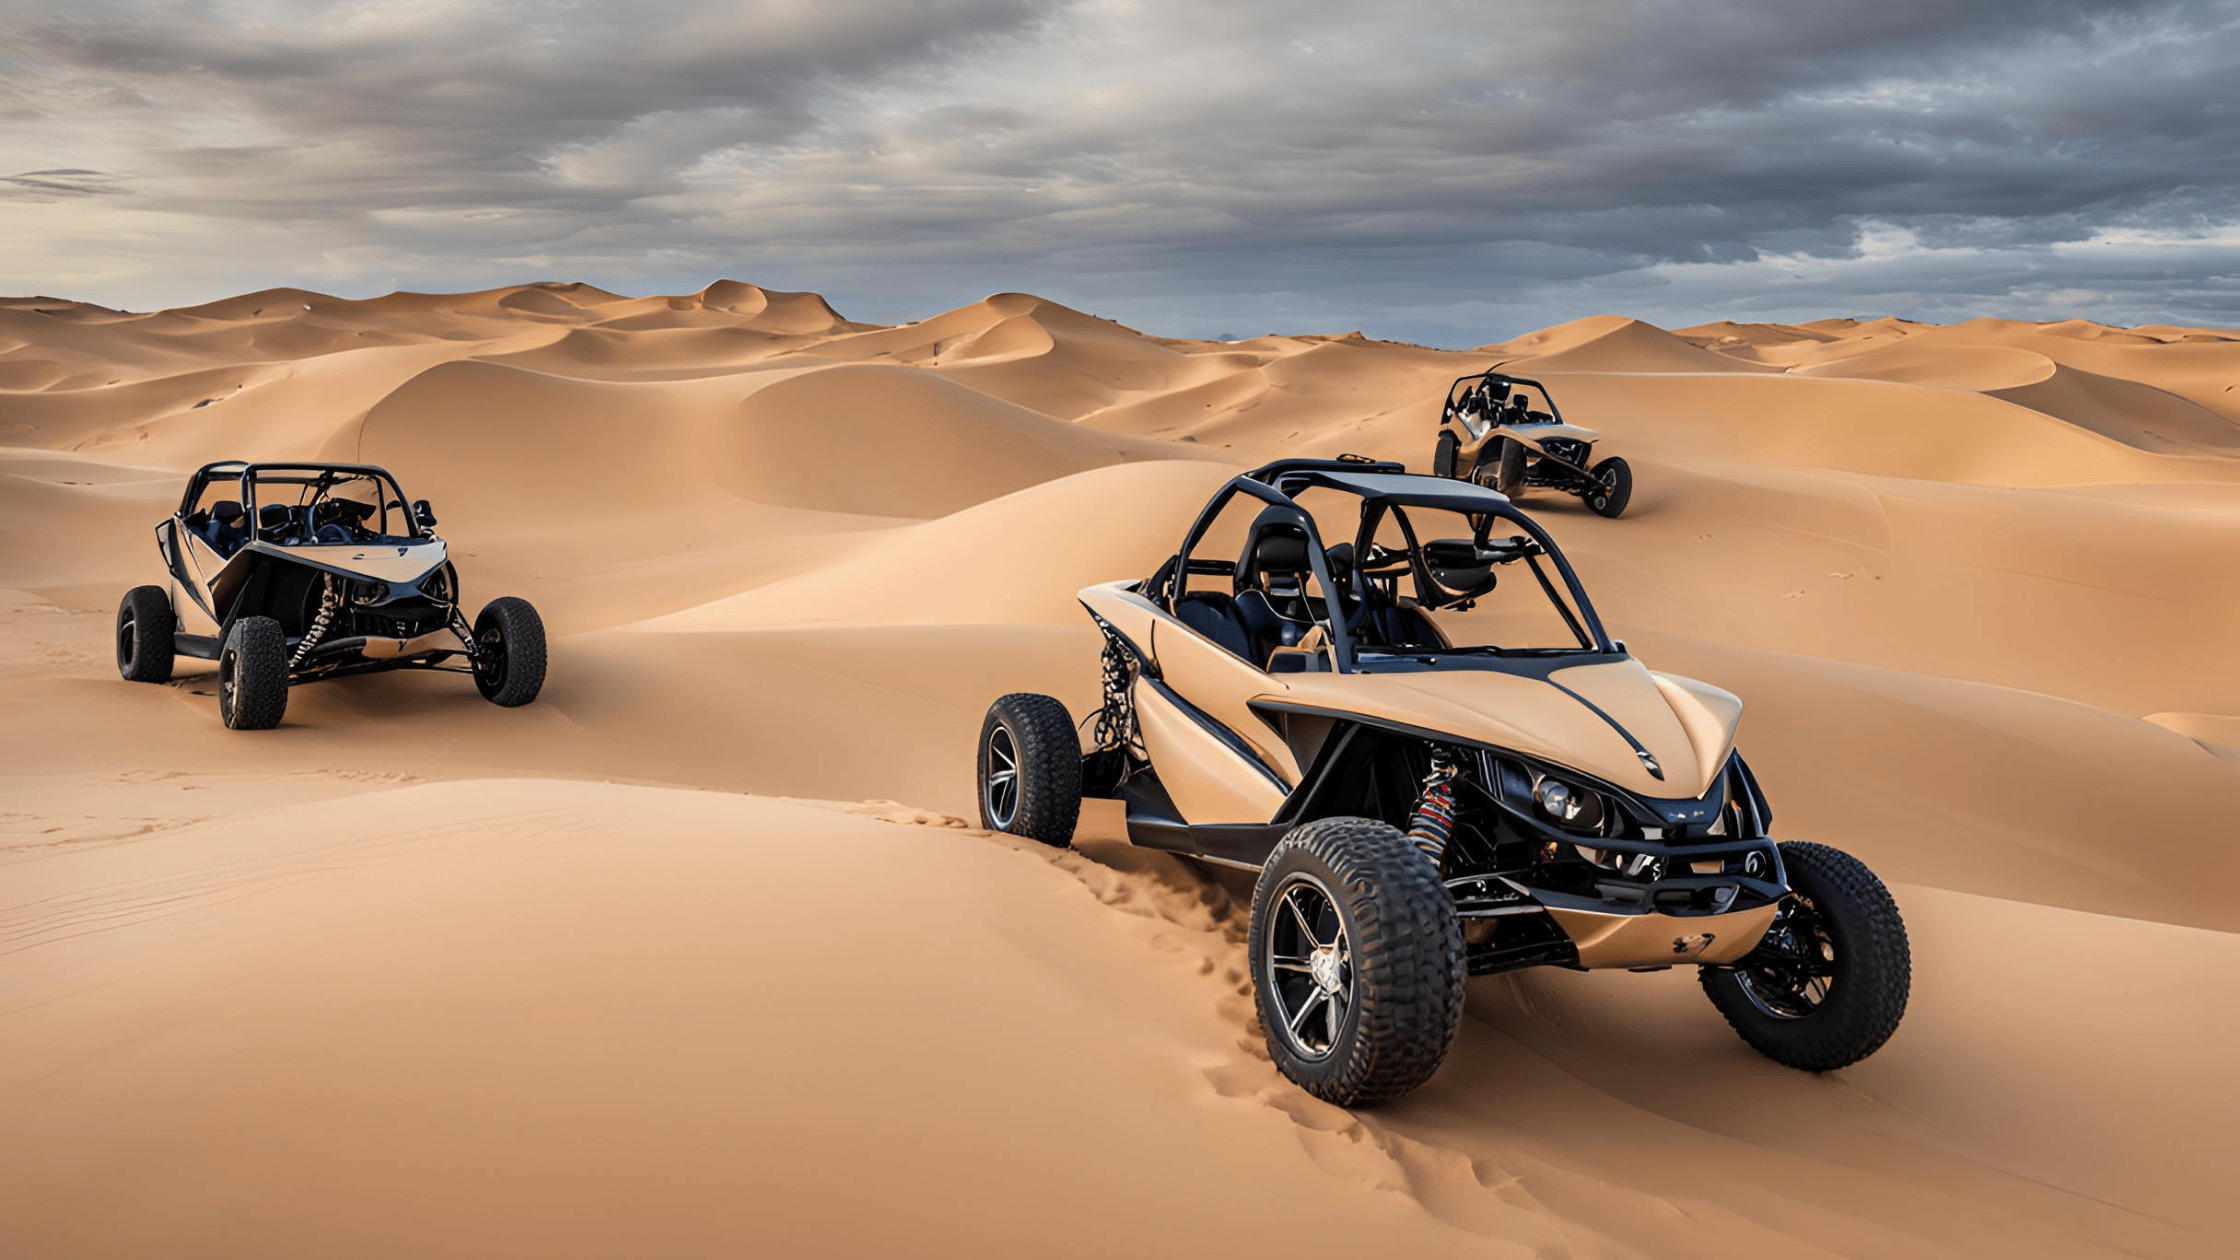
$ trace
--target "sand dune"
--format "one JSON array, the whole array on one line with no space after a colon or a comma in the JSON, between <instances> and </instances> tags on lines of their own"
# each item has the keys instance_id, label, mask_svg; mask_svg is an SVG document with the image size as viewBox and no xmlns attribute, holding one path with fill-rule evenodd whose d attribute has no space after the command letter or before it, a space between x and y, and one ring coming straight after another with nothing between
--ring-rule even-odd
<instances>
[{"instance_id":1,"label":"sand dune","mask_svg":"<svg viewBox=\"0 0 2240 1260\"><path fill-rule=\"evenodd\" d=\"M1480 349L1482 353L1507 364L1510 371L1521 373L1594 371L1614 371L1631 373L1763 371L1767 369L1703 350L1680 337L1642 321L1616 316L1592 316Z\"/></svg>"},{"instance_id":2,"label":"sand dune","mask_svg":"<svg viewBox=\"0 0 2240 1260\"><path fill-rule=\"evenodd\" d=\"M722 280L695 294L629 297L574 283L350 300L289 288L146 314L43 298L0 299L0 797L0 1208L10 1256L671 1253L1719 1255L2222 1255L2221 1189L2240 1173L2232 844L2240 800L2240 332L2172 327L1838 319L1666 329L1603 315L1456 354L1324 332L1216 343L1154 336L1027 294L1002 294L896 328L852 322L818 296ZM1566 546L1611 626L1646 660L1744 696L1743 744L1773 797L1778 831L1851 848L1893 880L1916 941L1915 1008L1884 1052L1827 1078L1775 1068L1733 1039L1685 975L1528 974L1474 982L1463 1040L1433 1084L1396 1107L1349 1116L1283 1083L1249 1025L1235 879L1125 846L1110 808L1090 808L1079 854L1030 850L968 830L974 734L993 695L1037 689L1088 712L1098 643L1072 592L1155 565L1222 477L1268 456L1355 451L1423 464L1446 383L1499 359L1539 377L1639 475L1633 508L1616 522L1539 491L1525 500ZM211 673L190 661L167 688L120 683L108 643L118 593L158 575L149 532L202 461L317 456L379 461L437 506L469 593L533 598L554 634L551 685L529 709L496 710L455 677L360 677L300 689L276 732L220 730Z\"/></svg>"}]
</instances>

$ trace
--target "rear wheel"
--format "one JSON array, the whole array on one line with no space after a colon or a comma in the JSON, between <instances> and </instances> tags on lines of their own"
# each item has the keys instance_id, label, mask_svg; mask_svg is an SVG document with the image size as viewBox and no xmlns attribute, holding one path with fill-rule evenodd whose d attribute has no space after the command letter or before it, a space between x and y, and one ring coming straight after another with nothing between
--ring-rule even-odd
<instances>
[{"instance_id":1,"label":"rear wheel","mask_svg":"<svg viewBox=\"0 0 2240 1260\"><path fill-rule=\"evenodd\" d=\"M1016 692L997 699L984 719L977 762L981 824L985 829L1017 835L1059 847L1069 846L1078 820L1082 791L1081 752L1074 724L1063 704L1050 696Z\"/></svg>"},{"instance_id":2,"label":"rear wheel","mask_svg":"<svg viewBox=\"0 0 2240 1260\"><path fill-rule=\"evenodd\" d=\"M540 617L529 601L510 596L497 598L484 607L474 623L475 652L473 657L474 675L478 689L485 698L502 707L519 707L535 700L545 678L547 658L545 633Z\"/></svg>"},{"instance_id":3,"label":"rear wheel","mask_svg":"<svg viewBox=\"0 0 2240 1260\"><path fill-rule=\"evenodd\" d=\"M227 633L219 655L219 705L221 718L228 729L257 730L275 728L285 715L290 684L287 645L280 624L272 618L257 616L238 619Z\"/></svg>"},{"instance_id":4,"label":"rear wheel","mask_svg":"<svg viewBox=\"0 0 2240 1260\"><path fill-rule=\"evenodd\" d=\"M1391 825L1364 818L1330 818L1297 827L1273 851L1255 888L1247 946L1258 1008L1271 1057L1286 1077L1318 1097L1343 1107L1396 1098L1422 1085L1436 1072L1457 1035L1464 1004L1464 941L1451 897L1417 847Z\"/></svg>"},{"instance_id":5,"label":"rear wheel","mask_svg":"<svg viewBox=\"0 0 2240 1260\"><path fill-rule=\"evenodd\" d=\"M1902 918L1887 888L1861 861L1839 850L1818 844L1789 842L1779 846L1793 896L1755 950L1729 968L1704 968L1699 975L1707 995L1743 1040L1775 1062L1812 1072L1836 1070L1870 1056L1888 1040L1902 1019L1910 992L1910 948Z\"/></svg>"},{"instance_id":6,"label":"rear wheel","mask_svg":"<svg viewBox=\"0 0 2240 1260\"><path fill-rule=\"evenodd\" d=\"M1621 515L1629 503L1633 482L1630 467L1623 458L1611 457L1596 465L1591 471L1592 485L1582 494L1591 510L1607 518L1615 518Z\"/></svg>"},{"instance_id":7,"label":"rear wheel","mask_svg":"<svg viewBox=\"0 0 2240 1260\"><path fill-rule=\"evenodd\" d=\"M129 682L166 683L173 674L176 618L167 592L161 587L143 586L129 590L120 603L116 626L116 657L121 676Z\"/></svg>"}]
</instances>

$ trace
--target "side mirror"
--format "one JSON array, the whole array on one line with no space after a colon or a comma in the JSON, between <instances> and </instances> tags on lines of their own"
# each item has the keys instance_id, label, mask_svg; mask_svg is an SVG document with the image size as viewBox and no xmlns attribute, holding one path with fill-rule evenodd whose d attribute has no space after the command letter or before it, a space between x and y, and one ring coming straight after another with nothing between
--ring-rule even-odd
<instances>
[{"instance_id":1,"label":"side mirror","mask_svg":"<svg viewBox=\"0 0 2240 1260\"><path fill-rule=\"evenodd\" d=\"M413 502L412 513L414 521L422 527L432 527L438 524L438 519L433 510L429 500L424 499Z\"/></svg>"}]
</instances>

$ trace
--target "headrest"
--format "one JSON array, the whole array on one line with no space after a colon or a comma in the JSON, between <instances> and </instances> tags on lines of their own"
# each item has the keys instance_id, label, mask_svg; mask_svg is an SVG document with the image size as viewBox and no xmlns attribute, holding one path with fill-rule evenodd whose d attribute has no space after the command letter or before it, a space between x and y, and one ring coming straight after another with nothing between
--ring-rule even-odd
<instances>
[{"instance_id":1,"label":"headrest","mask_svg":"<svg viewBox=\"0 0 2240 1260\"><path fill-rule=\"evenodd\" d=\"M274 503L262 505L259 510L258 517L260 527L268 529L281 527L290 523L292 519L291 509L287 505Z\"/></svg>"},{"instance_id":2,"label":"headrest","mask_svg":"<svg viewBox=\"0 0 2240 1260\"><path fill-rule=\"evenodd\" d=\"M1254 555L1254 566L1258 571L1295 573L1308 571L1310 567L1307 553L1308 545L1304 531L1292 525L1277 525L1262 534L1256 541Z\"/></svg>"},{"instance_id":3,"label":"headrest","mask_svg":"<svg viewBox=\"0 0 2240 1260\"><path fill-rule=\"evenodd\" d=\"M230 500L217 501L211 508L209 515L220 523L229 526L240 520L246 514L241 502Z\"/></svg>"},{"instance_id":4,"label":"headrest","mask_svg":"<svg viewBox=\"0 0 2240 1260\"><path fill-rule=\"evenodd\" d=\"M1248 575L1264 573L1301 573L1309 570L1307 534L1289 510L1272 506L1263 511L1253 522L1241 572Z\"/></svg>"}]
</instances>

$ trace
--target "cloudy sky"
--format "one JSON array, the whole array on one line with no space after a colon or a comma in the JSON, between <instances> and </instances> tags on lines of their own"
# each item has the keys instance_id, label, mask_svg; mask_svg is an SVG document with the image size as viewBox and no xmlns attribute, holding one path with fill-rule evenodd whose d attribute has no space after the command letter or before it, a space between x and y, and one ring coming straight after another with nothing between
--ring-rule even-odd
<instances>
[{"instance_id":1,"label":"cloudy sky","mask_svg":"<svg viewBox=\"0 0 2240 1260\"><path fill-rule=\"evenodd\" d=\"M1980 315L2240 325L2240 1L2062 3L2033 0L1055 0L366 0L0 1L0 293L55 293L143 310L287 283L349 296L579 278L627 293L690 292L719 276L824 292L850 317L894 322L1019 288L1161 333L1203 335L1346 329L1449 346L1472 345L1585 314L1620 311L1664 324L1882 313L1943 322Z\"/></svg>"}]
</instances>

